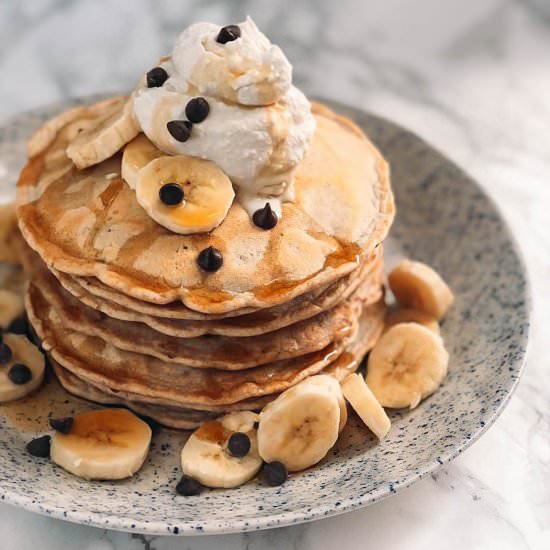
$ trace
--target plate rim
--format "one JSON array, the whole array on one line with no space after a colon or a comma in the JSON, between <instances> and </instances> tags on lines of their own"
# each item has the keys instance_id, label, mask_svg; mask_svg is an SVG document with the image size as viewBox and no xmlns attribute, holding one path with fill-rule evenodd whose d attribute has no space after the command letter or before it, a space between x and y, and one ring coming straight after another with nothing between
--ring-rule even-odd
<instances>
[{"instance_id":1,"label":"plate rim","mask_svg":"<svg viewBox=\"0 0 550 550\"><path fill-rule=\"evenodd\" d=\"M24 494L2 490L0 502L24 509L28 511L68 522L124 532L166 536L172 535L191 536L240 533L306 523L328 517L333 517L374 504L392 496L439 470L465 451L485 433L495 423L509 403L516 390L524 371L531 341L533 301L531 277L522 249L497 203L479 182L438 148L410 129L387 118L355 106L324 97L314 95L313 100L322 102L337 111L346 111L368 116L380 123L389 125L419 140L424 145L444 158L463 176L478 189L495 213L520 267L520 271L525 283L523 294L525 300L526 328L522 343L521 358L517 360L517 376L512 382L506 394L497 406L493 408L484 425L480 426L451 449L443 453L436 460L424 463L421 470L408 477L404 482L379 486L374 491L358 496L351 496L341 501L339 507L332 504L315 506L305 511L296 510L277 513L266 516L228 520L204 519L196 527L182 521L173 526L169 519L150 522L97 511L76 510L69 512L65 509L41 506L39 500ZM100 93L61 100L16 113L0 122L0 130L14 123L18 117L46 110L60 110L75 105L100 100L120 93Z\"/></svg>"}]
</instances>

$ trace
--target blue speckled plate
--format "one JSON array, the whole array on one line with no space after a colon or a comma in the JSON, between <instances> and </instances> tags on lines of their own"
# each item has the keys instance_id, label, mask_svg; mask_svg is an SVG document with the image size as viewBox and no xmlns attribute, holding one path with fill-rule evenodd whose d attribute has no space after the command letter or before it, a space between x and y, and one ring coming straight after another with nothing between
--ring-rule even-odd
<instances>
[{"instance_id":1,"label":"blue speckled plate","mask_svg":"<svg viewBox=\"0 0 550 550\"><path fill-rule=\"evenodd\" d=\"M209 534L255 530L310 521L371 504L403 489L449 462L483 434L503 410L518 381L524 360L529 328L529 298L525 270L512 236L497 210L478 185L450 161L418 137L391 122L336 103L332 107L355 120L379 146L391 164L398 212L387 247L389 265L402 254L429 263L443 275L458 297L441 330L451 357L449 376L441 388L414 411L392 414L393 427L387 439L378 445L364 428L350 422L337 446L319 466L291 478L284 486L272 489L254 481L236 490L206 492L198 498L175 497L174 486L180 475L178 457L184 435L166 431L156 436L154 447L142 471L134 478L125 482L88 483L70 475L46 461L29 457L24 450L25 444L34 434L0 410L0 497L3 501L43 514L75 522L108 528L154 534ZM9 198L24 157L24 140L36 126L68 103L37 110L14 117L0 131L0 203ZM49 405L46 400L42 413L47 414ZM53 400L67 397L52 393Z\"/></svg>"}]
</instances>

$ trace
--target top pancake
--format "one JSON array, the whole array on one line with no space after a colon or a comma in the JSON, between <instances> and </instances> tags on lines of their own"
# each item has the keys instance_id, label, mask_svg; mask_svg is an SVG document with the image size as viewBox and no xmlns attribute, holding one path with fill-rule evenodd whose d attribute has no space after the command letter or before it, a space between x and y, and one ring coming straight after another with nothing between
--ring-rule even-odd
<instances>
[{"instance_id":1,"label":"top pancake","mask_svg":"<svg viewBox=\"0 0 550 550\"><path fill-rule=\"evenodd\" d=\"M51 268L76 276L95 277L109 287L134 298L158 304L165 304L178 300L193 310L215 314L246 308L264 308L287 302L297 296L337 280L354 270L386 236L395 213L387 166L380 154L356 126L319 105L314 105L317 128L312 144L296 175L296 201L283 206L282 218L274 229L265 231L255 226L236 200L223 223L210 233L182 235L172 233L152 220L138 204L134 193L120 177L120 154L90 169L78 171L67 158L64 149L77 132L81 119L88 120L103 109L98 106L83 108L81 114L60 128L53 126L54 137L46 147L32 158L22 172L18 185L18 219L23 236ZM224 257L223 268L208 275L200 270L196 262L199 251L211 245L219 249Z\"/></svg>"}]
</instances>

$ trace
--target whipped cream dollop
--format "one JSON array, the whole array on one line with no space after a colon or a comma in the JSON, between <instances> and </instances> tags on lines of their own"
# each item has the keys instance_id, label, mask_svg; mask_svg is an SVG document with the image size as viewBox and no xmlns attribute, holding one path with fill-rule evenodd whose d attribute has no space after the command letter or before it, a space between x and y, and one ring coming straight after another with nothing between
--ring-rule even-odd
<instances>
[{"instance_id":1,"label":"whipped cream dollop","mask_svg":"<svg viewBox=\"0 0 550 550\"><path fill-rule=\"evenodd\" d=\"M281 202L293 200L293 173L309 147L316 126L309 101L292 83L292 68L281 49L270 42L250 18L236 26L224 27L210 23L196 23L184 30L178 38L171 56L162 59L159 65L166 77L164 83L151 86L144 77L133 95L134 112L143 132L161 150L171 155L184 154L209 160L217 164L228 176L236 188L238 199L251 216L268 202L277 215L281 216ZM194 118L188 109L190 101L199 97L207 102L206 115L202 112L199 122L188 120ZM176 132L168 130L175 120L183 131Z\"/></svg>"}]
</instances>

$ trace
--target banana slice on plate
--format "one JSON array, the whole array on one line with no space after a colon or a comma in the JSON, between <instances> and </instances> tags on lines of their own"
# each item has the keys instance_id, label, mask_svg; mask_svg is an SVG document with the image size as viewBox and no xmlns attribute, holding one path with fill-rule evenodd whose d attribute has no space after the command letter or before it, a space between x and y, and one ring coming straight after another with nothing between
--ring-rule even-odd
<instances>
[{"instance_id":1,"label":"banana slice on plate","mask_svg":"<svg viewBox=\"0 0 550 550\"><path fill-rule=\"evenodd\" d=\"M430 395L437 389L447 374L449 356L443 344L441 337L429 329L417 323L402 323L394 326L383 335L368 356L366 383L382 406L390 408L415 408L421 400Z\"/></svg>"},{"instance_id":2,"label":"banana slice on plate","mask_svg":"<svg viewBox=\"0 0 550 550\"><path fill-rule=\"evenodd\" d=\"M102 409L83 413L75 417L68 434L56 432L52 439L51 448L51 460L74 475L90 480L118 480L130 477L141 468L148 453L152 434L150 426L126 409Z\"/></svg>"},{"instance_id":3,"label":"banana slice on plate","mask_svg":"<svg viewBox=\"0 0 550 550\"><path fill-rule=\"evenodd\" d=\"M231 413L218 420L205 422L190 436L181 452L181 463L184 474L188 475L207 487L218 488L232 488L241 485L254 477L262 467L262 460L258 454L257 431L254 426L258 418L257 414L247 411ZM230 438L238 432L241 438L248 438L249 448L243 456L235 456L230 450Z\"/></svg>"},{"instance_id":4,"label":"banana slice on plate","mask_svg":"<svg viewBox=\"0 0 550 550\"><path fill-rule=\"evenodd\" d=\"M137 201L157 223L176 233L189 234L210 231L219 225L225 218L234 198L234 192L231 182L224 172L212 162L184 155L164 156L151 161L139 171L136 188Z\"/></svg>"},{"instance_id":5,"label":"banana slice on plate","mask_svg":"<svg viewBox=\"0 0 550 550\"><path fill-rule=\"evenodd\" d=\"M311 377L284 392L261 411L258 432L258 444L260 456L267 462L277 461L283 463L289 472L303 470L319 462L335 444L339 433L341 410L339 400L333 391L324 384L312 381L315 377Z\"/></svg>"},{"instance_id":6,"label":"banana slice on plate","mask_svg":"<svg viewBox=\"0 0 550 550\"><path fill-rule=\"evenodd\" d=\"M166 155L161 151L143 134L139 134L136 138L126 145L123 152L121 168L121 175L131 189L135 189L137 184L139 171L147 165L148 163L157 158Z\"/></svg>"},{"instance_id":7,"label":"banana slice on plate","mask_svg":"<svg viewBox=\"0 0 550 550\"><path fill-rule=\"evenodd\" d=\"M367 385L363 377L357 373L352 373L342 382L342 389L344 396L358 415L366 425L376 436L380 441L386 436L391 427L391 422L385 411Z\"/></svg>"},{"instance_id":8,"label":"banana slice on plate","mask_svg":"<svg viewBox=\"0 0 550 550\"><path fill-rule=\"evenodd\" d=\"M385 319L385 330L387 331L396 324L412 322L418 323L433 331L433 332L440 335L440 328L437 319L433 316L421 310L410 308L396 308L398 309L388 310Z\"/></svg>"},{"instance_id":9,"label":"banana slice on plate","mask_svg":"<svg viewBox=\"0 0 550 550\"><path fill-rule=\"evenodd\" d=\"M389 285L399 305L405 308L414 308L427 313L440 320L444 317L454 300L453 293L437 272L425 264L405 259L401 261L393 268L388 277Z\"/></svg>"},{"instance_id":10,"label":"banana slice on plate","mask_svg":"<svg viewBox=\"0 0 550 550\"><path fill-rule=\"evenodd\" d=\"M3 337L0 346L0 402L4 403L20 399L36 390L42 383L45 373L45 358L38 348L28 340L25 336L6 333Z\"/></svg>"},{"instance_id":11,"label":"banana slice on plate","mask_svg":"<svg viewBox=\"0 0 550 550\"><path fill-rule=\"evenodd\" d=\"M81 131L67 147L67 154L79 169L85 168L99 163L114 155L127 143L136 137L140 130L133 112L132 102L126 98L122 98L121 100L105 108L91 126Z\"/></svg>"},{"instance_id":12,"label":"banana slice on plate","mask_svg":"<svg viewBox=\"0 0 550 550\"><path fill-rule=\"evenodd\" d=\"M0 328L5 330L9 327L11 323L22 315L25 310L23 297L19 294L10 290L0 289Z\"/></svg>"}]
</instances>

